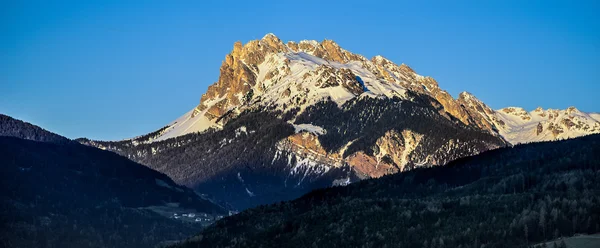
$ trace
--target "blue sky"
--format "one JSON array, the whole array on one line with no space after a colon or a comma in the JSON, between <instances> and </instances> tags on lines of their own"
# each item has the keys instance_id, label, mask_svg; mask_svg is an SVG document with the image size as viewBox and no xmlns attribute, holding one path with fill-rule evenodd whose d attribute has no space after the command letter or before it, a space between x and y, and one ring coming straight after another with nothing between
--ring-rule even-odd
<instances>
[{"instance_id":1,"label":"blue sky","mask_svg":"<svg viewBox=\"0 0 600 248\"><path fill-rule=\"evenodd\" d=\"M547 108L565 108L573 105L586 112L600 112L600 17L600 1L306 1L299 1L105 1L3 1L0 10L0 112L38 125L71 138L84 137L107 140L120 139L139 135L158 129L194 107L208 86L217 80L221 62L237 40L244 42L274 33L283 40L332 39L348 50L369 57L380 54L397 63L406 63L420 74L434 77L442 87L456 97L461 91L469 91L494 108L518 105L530 110L540 106Z\"/></svg>"}]
</instances>

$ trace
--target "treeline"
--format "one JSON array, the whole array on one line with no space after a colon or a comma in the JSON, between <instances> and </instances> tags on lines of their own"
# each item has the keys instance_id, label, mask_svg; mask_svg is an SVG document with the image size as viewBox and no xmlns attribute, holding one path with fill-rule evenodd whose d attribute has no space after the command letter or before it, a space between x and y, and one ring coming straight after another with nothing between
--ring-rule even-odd
<instances>
[{"instance_id":1,"label":"treeline","mask_svg":"<svg viewBox=\"0 0 600 248\"><path fill-rule=\"evenodd\" d=\"M522 145L490 151L476 156L461 159L440 167L418 169L377 179L362 181L348 186L317 190L293 201L258 207L224 219L177 247L419 247L473 247L528 247L541 242L579 233L600 233L600 134L572 140Z\"/></svg>"}]
</instances>

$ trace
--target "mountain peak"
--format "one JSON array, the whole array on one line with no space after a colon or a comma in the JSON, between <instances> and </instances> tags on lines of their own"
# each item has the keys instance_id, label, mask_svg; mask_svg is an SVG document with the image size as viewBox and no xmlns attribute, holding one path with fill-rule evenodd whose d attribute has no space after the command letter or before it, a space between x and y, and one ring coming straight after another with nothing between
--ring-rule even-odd
<instances>
[{"instance_id":1,"label":"mountain peak","mask_svg":"<svg viewBox=\"0 0 600 248\"><path fill-rule=\"evenodd\" d=\"M284 51L286 50L284 44L278 37L271 33L265 35L260 41L261 44L266 45L272 48L277 52Z\"/></svg>"},{"instance_id":2,"label":"mountain peak","mask_svg":"<svg viewBox=\"0 0 600 248\"><path fill-rule=\"evenodd\" d=\"M511 106L512 107L508 107L501 109L501 111L507 114L518 115L528 115L528 113L525 109L521 107L517 107Z\"/></svg>"},{"instance_id":3,"label":"mountain peak","mask_svg":"<svg viewBox=\"0 0 600 248\"><path fill-rule=\"evenodd\" d=\"M310 44L316 46L318 46L320 44L317 40L313 40L303 39L305 40L301 40L297 43L300 44Z\"/></svg>"},{"instance_id":4,"label":"mountain peak","mask_svg":"<svg viewBox=\"0 0 600 248\"><path fill-rule=\"evenodd\" d=\"M338 44L333 40L328 39L324 39L321 43L321 45L325 46L329 46L340 47L339 44Z\"/></svg>"},{"instance_id":5,"label":"mountain peak","mask_svg":"<svg viewBox=\"0 0 600 248\"><path fill-rule=\"evenodd\" d=\"M262 40L267 39L280 39L273 33L267 33L267 34L263 36Z\"/></svg>"},{"instance_id":6,"label":"mountain peak","mask_svg":"<svg viewBox=\"0 0 600 248\"><path fill-rule=\"evenodd\" d=\"M573 114L571 113L576 113L580 112L576 107L572 106L571 106L569 107L568 107L566 111L568 112L566 113Z\"/></svg>"},{"instance_id":7,"label":"mountain peak","mask_svg":"<svg viewBox=\"0 0 600 248\"><path fill-rule=\"evenodd\" d=\"M466 91L464 91L459 94L458 99L460 101L470 103L482 104L485 105L484 103L471 93ZM487 104L485 107L487 108Z\"/></svg>"},{"instance_id":8,"label":"mountain peak","mask_svg":"<svg viewBox=\"0 0 600 248\"><path fill-rule=\"evenodd\" d=\"M414 73L416 72L410 67L404 63L403 62L400 66L401 69Z\"/></svg>"},{"instance_id":9,"label":"mountain peak","mask_svg":"<svg viewBox=\"0 0 600 248\"><path fill-rule=\"evenodd\" d=\"M387 64L392 64L394 63L383 56L379 55L375 55L371 60L373 63L384 66Z\"/></svg>"},{"instance_id":10,"label":"mountain peak","mask_svg":"<svg viewBox=\"0 0 600 248\"><path fill-rule=\"evenodd\" d=\"M464 91L459 94L459 98L463 98L468 99L475 96L472 95L474 94L469 93L471 92Z\"/></svg>"},{"instance_id":11,"label":"mountain peak","mask_svg":"<svg viewBox=\"0 0 600 248\"><path fill-rule=\"evenodd\" d=\"M232 52L231 51L232 56L236 57L240 55L242 51L243 47L243 45L241 41L236 41L234 44Z\"/></svg>"}]
</instances>

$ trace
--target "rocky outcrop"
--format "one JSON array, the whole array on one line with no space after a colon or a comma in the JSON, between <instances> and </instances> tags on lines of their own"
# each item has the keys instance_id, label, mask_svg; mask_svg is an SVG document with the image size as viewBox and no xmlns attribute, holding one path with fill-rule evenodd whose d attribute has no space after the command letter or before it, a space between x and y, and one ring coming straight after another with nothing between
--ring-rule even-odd
<instances>
[{"instance_id":1,"label":"rocky outcrop","mask_svg":"<svg viewBox=\"0 0 600 248\"><path fill-rule=\"evenodd\" d=\"M544 131L544 127L543 127L542 123L538 123L536 130L536 135L538 136Z\"/></svg>"},{"instance_id":2,"label":"rocky outcrop","mask_svg":"<svg viewBox=\"0 0 600 248\"><path fill-rule=\"evenodd\" d=\"M397 167L391 164L384 162L378 161L372 156L370 156L364 152L360 151L351 155L347 158L347 163L350 165L360 178L377 178L389 174L395 173L399 171Z\"/></svg>"},{"instance_id":3,"label":"rocky outcrop","mask_svg":"<svg viewBox=\"0 0 600 248\"><path fill-rule=\"evenodd\" d=\"M405 170L407 165L411 160L411 154L419 144L423 136L410 130L403 130L400 134L395 130L390 130L377 140L376 145L376 151L374 155L379 163L384 163L392 165L395 169L392 173Z\"/></svg>"},{"instance_id":4,"label":"rocky outcrop","mask_svg":"<svg viewBox=\"0 0 600 248\"><path fill-rule=\"evenodd\" d=\"M470 93L466 92L461 92L457 100L458 104L465 110L469 117L471 122L478 127L491 133L496 134L498 129L496 125L502 126L505 125L502 121L498 120L495 115L496 112L484 103L478 99Z\"/></svg>"},{"instance_id":5,"label":"rocky outcrop","mask_svg":"<svg viewBox=\"0 0 600 248\"><path fill-rule=\"evenodd\" d=\"M334 153L328 153L321 145L318 139L318 136L312 133L308 132L301 132L290 136L283 140L279 142L278 149L295 154L298 157L304 159L308 159L317 163L331 166L336 167L341 167L344 163L343 159L340 154Z\"/></svg>"}]
</instances>

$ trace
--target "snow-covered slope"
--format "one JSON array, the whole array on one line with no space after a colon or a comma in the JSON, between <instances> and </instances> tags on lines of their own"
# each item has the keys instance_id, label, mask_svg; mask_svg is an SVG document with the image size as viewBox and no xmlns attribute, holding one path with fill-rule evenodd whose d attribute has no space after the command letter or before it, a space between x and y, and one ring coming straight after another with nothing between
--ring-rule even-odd
<instances>
[{"instance_id":1,"label":"snow-covered slope","mask_svg":"<svg viewBox=\"0 0 600 248\"><path fill-rule=\"evenodd\" d=\"M495 122L500 134L513 144L573 138L596 133L600 133L600 122L592 117L599 114L588 114L580 111L573 107L563 110L550 109L544 110L541 108L528 112L522 108L510 107L496 111L497 122Z\"/></svg>"},{"instance_id":2,"label":"snow-covered slope","mask_svg":"<svg viewBox=\"0 0 600 248\"><path fill-rule=\"evenodd\" d=\"M261 104L278 106L282 110L287 110L296 107L304 108L326 99L330 99L340 105L357 96L362 95L373 97L384 96L391 97L395 96L404 97L405 88L400 85L379 80L375 74L362 66L363 61L350 61L346 63L339 63L322 59L304 52L289 52L285 53L270 54L258 67L258 82L254 92L260 92Z\"/></svg>"},{"instance_id":3,"label":"snow-covered slope","mask_svg":"<svg viewBox=\"0 0 600 248\"><path fill-rule=\"evenodd\" d=\"M467 92L462 92L459 97L459 101L465 108L472 118L482 127L489 127L489 130L496 132L509 142L513 144L525 143L573 138L596 133L600 133L600 122L598 121L599 113L585 113L580 111L574 107L570 107L565 110L550 109L544 110L541 107L529 112L522 108L518 107L509 107L498 110L493 110L484 103Z\"/></svg>"},{"instance_id":4,"label":"snow-covered slope","mask_svg":"<svg viewBox=\"0 0 600 248\"><path fill-rule=\"evenodd\" d=\"M206 131L205 130L212 127L218 128L219 125L211 121L204 116L203 112L196 109L192 109L168 125L168 127L162 131L158 137L153 141L159 141L180 136L190 133Z\"/></svg>"},{"instance_id":5,"label":"snow-covered slope","mask_svg":"<svg viewBox=\"0 0 600 248\"><path fill-rule=\"evenodd\" d=\"M600 121L600 113L589 113L589 116L595 120L598 121Z\"/></svg>"}]
</instances>

